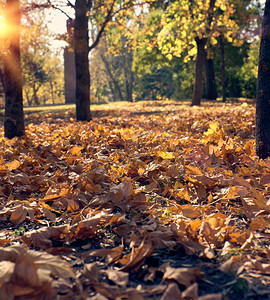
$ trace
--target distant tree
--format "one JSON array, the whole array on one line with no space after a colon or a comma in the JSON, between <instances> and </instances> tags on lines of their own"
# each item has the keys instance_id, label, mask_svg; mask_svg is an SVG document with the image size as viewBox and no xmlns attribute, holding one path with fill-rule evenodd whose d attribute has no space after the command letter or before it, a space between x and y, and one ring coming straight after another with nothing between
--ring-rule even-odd
<instances>
[{"instance_id":1,"label":"distant tree","mask_svg":"<svg viewBox=\"0 0 270 300\"><path fill-rule=\"evenodd\" d=\"M33 103L36 105L40 105L40 101L38 96L38 92L41 87L45 84L48 78L48 77L43 67L45 62L44 61L44 57L27 54L22 56L23 78L23 84L24 90L28 105L32 105Z\"/></svg>"},{"instance_id":2,"label":"distant tree","mask_svg":"<svg viewBox=\"0 0 270 300\"><path fill-rule=\"evenodd\" d=\"M270 156L270 94L270 0L266 0L263 20L261 38L259 59L258 78L257 88L256 113L256 150L257 154L260 158L264 159Z\"/></svg>"},{"instance_id":3,"label":"distant tree","mask_svg":"<svg viewBox=\"0 0 270 300\"><path fill-rule=\"evenodd\" d=\"M32 105L33 103L36 105L40 105L40 101L39 92L41 88L45 85L48 80L48 74L44 67L48 58L48 54L51 54L51 52L49 40L51 36L45 22L44 10L37 10L26 13L22 18L21 43L21 58L23 82L23 88L24 96L26 97L28 105Z\"/></svg>"},{"instance_id":4,"label":"distant tree","mask_svg":"<svg viewBox=\"0 0 270 300\"><path fill-rule=\"evenodd\" d=\"M221 0L204 0L200 1L178 0L170 3L164 13L162 20L163 27L158 37L159 46L164 54L170 59L174 56L186 56L186 62L192 57L196 55L195 72L195 77L192 101L192 105L200 105L202 93L203 66L212 45L217 44L217 37L222 34L231 40L233 32L237 29L236 23L232 18L234 11L233 7L229 1Z\"/></svg>"},{"instance_id":5,"label":"distant tree","mask_svg":"<svg viewBox=\"0 0 270 300\"><path fill-rule=\"evenodd\" d=\"M25 134L24 123L23 105L22 86L22 73L20 59L20 23L21 19L20 2L19 0L7 0L5 9L6 13L6 17L8 21L9 27L8 25L9 30L8 34L9 42L9 46L3 57L4 65L5 91L5 112L4 125L5 137L10 139L17 136L21 136Z\"/></svg>"},{"instance_id":6,"label":"distant tree","mask_svg":"<svg viewBox=\"0 0 270 300\"><path fill-rule=\"evenodd\" d=\"M134 28L136 25L132 19L132 14L129 16L122 16L126 20L117 19L115 23L111 23L108 27L106 31L106 35L104 38L106 42L107 47L106 51L106 55L103 54L103 61L106 66L110 61L111 63L112 69L118 73L119 79L118 81L114 76L113 84L116 91L119 96L119 100L125 100L129 102L133 102L133 93L135 81L135 74L133 70L134 47L133 43L134 39ZM108 56L109 60L105 61Z\"/></svg>"},{"instance_id":7,"label":"distant tree","mask_svg":"<svg viewBox=\"0 0 270 300\"><path fill-rule=\"evenodd\" d=\"M113 21L118 14L125 14L130 10L134 10L134 7L141 5L142 7L144 3L154 2L151 0L143 0L139 1L135 0L112 0L104 1L78 0L74 1L66 0L66 5L74 8L75 12L74 29L74 48L75 58L76 80L76 112L77 120L84 121L88 121L91 119L90 102L90 85L89 62L89 52L97 46L100 40L103 35L108 24ZM92 24L95 30L95 37L89 45L89 20L93 20ZM47 0L50 5L57 8L59 1Z\"/></svg>"},{"instance_id":8,"label":"distant tree","mask_svg":"<svg viewBox=\"0 0 270 300\"><path fill-rule=\"evenodd\" d=\"M124 101L124 97L122 92L120 79L121 75L122 64L120 62L120 58L110 53L108 49L107 40L107 36L105 40L105 38L103 39L103 43L100 43L98 48L97 49L97 54L95 59L97 63L99 57L104 67L103 72L103 76L105 77L111 91L113 101Z\"/></svg>"}]
</instances>

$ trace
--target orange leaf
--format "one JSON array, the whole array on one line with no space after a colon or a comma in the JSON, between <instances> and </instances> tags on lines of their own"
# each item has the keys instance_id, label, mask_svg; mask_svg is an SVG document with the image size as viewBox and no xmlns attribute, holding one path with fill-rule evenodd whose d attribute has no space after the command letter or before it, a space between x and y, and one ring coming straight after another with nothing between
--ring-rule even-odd
<instances>
[{"instance_id":1,"label":"orange leaf","mask_svg":"<svg viewBox=\"0 0 270 300\"><path fill-rule=\"evenodd\" d=\"M17 160L13 160L12 162L6 164L6 165L8 169L8 170L12 171L18 169L20 167L21 163Z\"/></svg>"},{"instance_id":2,"label":"orange leaf","mask_svg":"<svg viewBox=\"0 0 270 300\"><path fill-rule=\"evenodd\" d=\"M180 208L182 212L183 216L187 217L188 218L196 218L201 215L201 211L200 211L193 206L189 204L185 205L181 205Z\"/></svg>"}]
</instances>

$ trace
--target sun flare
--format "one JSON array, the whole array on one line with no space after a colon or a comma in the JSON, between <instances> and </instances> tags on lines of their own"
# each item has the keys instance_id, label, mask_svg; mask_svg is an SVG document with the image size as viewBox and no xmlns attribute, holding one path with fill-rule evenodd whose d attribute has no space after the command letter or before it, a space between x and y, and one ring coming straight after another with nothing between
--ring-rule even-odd
<instances>
[{"instance_id":1,"label":"sun flare","mask_svg":"<svg viewBox=\"0 0 270 300\"><path fill-rule=\"evenodd\" d=\"M6 20L4 16L0 16L0 38L4 38L7 37L8 27Z\"/></svg>"}]
</instances>

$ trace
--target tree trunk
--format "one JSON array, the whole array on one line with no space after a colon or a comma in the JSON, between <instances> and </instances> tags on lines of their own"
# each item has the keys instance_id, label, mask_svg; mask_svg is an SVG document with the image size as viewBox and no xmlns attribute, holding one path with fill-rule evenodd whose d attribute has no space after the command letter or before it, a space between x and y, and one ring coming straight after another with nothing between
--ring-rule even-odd
<instances>
[{"instance_id":1,"label":"tree trunk","mask_svg":"<svg viewBox=\"0 0 270 300\"><path fill-rule=\"evenodd\" d=\"M76 101L76 77L75 60L75 56L73 50L72 50L68 47L67 46L64 50L64 78L65 98L65 103L68 104L74 104Z\"/></svg>"},{"instance_id":2,"label":"tree trunk","mask_svg":"<svg viewBox=\"0 0 270 300\"><path fill-rule=\"evenodd\" d=\"M119 98L118 99L117 94L116 92L113 84L111 80L109 78L108 83L109 87L111 91L112 96L112 100L110 101L114 102L118 100Z\"/></svg>"},{"instance_id":3,"label":"tree trunk","mask_svg":"<svg viewBox=\"0 0 270 300\"><path fill-rule=\"evenodd\" d=\"M113 85L113 90L115 91L115 95L117 92L120 101L124 101L124 100L121 89L118 82L113 74L109 63L106 57L103 53L100 52L100 56L104 64L110 78ZM103 50L104 49L100 50L103 51ZM116 99L117 101L117 98Z\"/></svg>"},{"instance_id":4,"label":"tree trunk","mask_svg":"<svg viewBox=\"0 0 270 300\"><path fill-rule=\"evenodd\" d=\"M133 102L133 86L134 76L131 70L129 70L125 62L124 67L125 80L126 90L126 100L129 102Z\"/></svg>"},{"instance_id":5,"label":"tree trunk","mask_svg":"<svg viewBox=\"0 0 270 300\"><path fill-rule=\"evenodd\" d=\"M40 104L37 93L39 88L37 88L35 82L33 85L33 96L34 104L37 106L41 105Z\"/></svg>"},{"instance_id":6,"label":"tree trunk","mask_svg":"<svg viewBox=\"0 0 270 300\"><path fill-rule=\"evenodd\" d=\"M134 74L132 70L133 56L133 52L132 50L128 51L129 47L128 48L126 37L123 35L122 34L121 40L122 44L122 48L123 64L125 80L126 92L126 100L129 102L133 102L133 92L134 78Z\"/></svg>"},{"instance_id":7,"label":"tree trunk","mask_svg":"<svg viewBox=\"0 0 270 300\"><path fill-rule=\"evenodd\" d=\"M256 152L259 157L263 159L270 156L270 103L270 40L270 0L266 0L265 7L264 16L262 26L262 31L260 49L259 59L258 80L257 85L256 118Z\"/></svg>"},{"instance_id":8,"label":"tree trunk","mask_svg":"<svg viewBox=\"0 0 270 300\"><path fill-rule=\"evenodd\" d=\"M90 100L90 82L89 63L88 59L89 49L88 20L88 16L87 15L89 8L86 0L76 0L75 5L74 39L75 64L76 68L76 116L78 121L91 121Z\"/></svg>"},{"instance_id":9,"label":"tree trunk","mask_svg":"<svg viewBox=\"0 0 270 300\"><path fill-rule=\"evenodd\" d=\"M206 59L205 67L206 75L206 98L209 100L216 100L217 96L216 85L215 78L214 63L213 59Z\"/></svg>"},{"instance_id":10,"label":"tree trunk","mask_svg":"<svg viewBox=\"0 0 270 300\"><path fill-rule=\"evenodd\" d=\"M221 74L222 92L222 101L225 102L226 102L226 78L225 61L225 57L224 44L224 40L223 35L220 35L220 41L221 65Z\"/></svg>"},{"instance_id":11,"label":"tree trunk","mask_svg":"<svg viewBox=\"0 0 270 300\"><path fill-rule=\"evenodd\" d=\"M4 67L5 89L5 114L4 125L5 137L10 139L17 136L21 136L25 134L24 121L23 106L22 83L22 74L20 58L20 22L21 18L20 7L20 0L7 0L6 3L7 19L14 30L10 34L10 43L9 48L4 57Z\"/></svg>"},{"instance_id":12,"label":"tree trunk","mask_svg":"<svg viewBox=\"0 0 270 300\"><path fill-rule=\"evenodd\" d=\"M195 39L197 47L197 55L195 69L195 79L193 92L193 96L191 106L197 105L201 105L202 89L203 69L203 65L205 60L206 54L205 47L207 39L205 38L199 39L197 36Z\"/></svg>"}]
</instances>

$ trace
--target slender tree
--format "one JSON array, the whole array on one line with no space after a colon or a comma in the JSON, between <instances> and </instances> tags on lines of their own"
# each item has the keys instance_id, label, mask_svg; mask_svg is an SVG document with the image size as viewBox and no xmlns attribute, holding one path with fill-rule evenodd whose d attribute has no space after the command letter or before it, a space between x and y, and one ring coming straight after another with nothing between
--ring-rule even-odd
<instances>
[{"instance_id":1,"label":"slender tree","mask_svg":"<svg viewBox=\"0 0 270 300\"><path fill-rule=\"evenodd\" d=\"M91 119L90 104L90 95L89 91L90 87L89 61L88 58L89 52L97 46L105 31L105 29L111 21L115 20L116 16L120 14L124 15L131 11L140 5L143 7L144 3L150 3L155 0L143 0L139 1L135 0L110 0L106 1L80 0L76 0L74 5L72 0L66 0L67 6L72 6L75 10L74 35L75 70L76 68L76 112L77 120L84 121L88 121ZM96 35L89 46L89 37L88 33L89 29L88 20L95 21L91 23L95 29ZM51 7L57 8L61 10L61 7L57 6L60 2L52 0L47 0L47 4L49 3Z\"/></svg>"},{"instance_id":2,"label":"slender tree","mask_svg":"<svg viewBox=\"0 0 270 300\"><path fill-rule=\"evenodd\" d=\"M90 51L95 48L98 44L101 38L108 23L112 18L114 14L114 9L116 5L116 0L112 0L107 6L102 20L95 39L89 47L89 24L88 26L90 12L93 12L94 1L76 0L74 7L75 11L74 34L74 46L75 58L76 80L76 116L78 121L87 121L91 120L90 101L90 83L89 60L88 56ZM97 5L103 7L102 3Z\"/></svg>"},{"instance_id":3,"label":"slender tree","mask_svg":"<svg viewBox=\"0 0 270 300\"><path fill-rule=\"evenodd\" d=\"M236 21L233 18L234 11L232 1L220 0L204 0L200 1L176 0L169 4L163 15L162 21L163 27L158 36L158 43L162 53L166 55L170 59L174 56L184 56L186 61L196 56L194 89L193 90L192 105L200 105L202 92L202 74L207 52L211 51L211 46L217 43L218 36L224 31L224 36L228 39L232 39L238 28Z\"/></svg>"},{"instance_id":4,"label":"slender tree","mask_svg":"<svg viewBox=\"0 0 270 300\"><path fill-rule=\"evenodd\" d=\"M20 19L21 21L20 0L6 0L6 17L9 23L9 46L3 57L4 65L5 93L5 114L4 125L5 137L10 139L17 136L21 136L25 134L24 123L23 105L22 86L22 74L20 58Z\"/></svg>"},{"instance_id":5,"label":"slender tree","mask_svg":"<svg viewBox=\"0 0 270 300\"><path fill-rule=\"evenodd\" d=\"M262 26L262 30L260 48L259 58L258 79L257 83L256 120L256 151L258 156L263 159L270 156L270 0L266 0L263 21Z\"/></svg>"}]
</instances>

